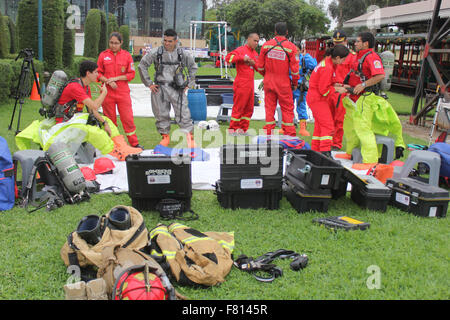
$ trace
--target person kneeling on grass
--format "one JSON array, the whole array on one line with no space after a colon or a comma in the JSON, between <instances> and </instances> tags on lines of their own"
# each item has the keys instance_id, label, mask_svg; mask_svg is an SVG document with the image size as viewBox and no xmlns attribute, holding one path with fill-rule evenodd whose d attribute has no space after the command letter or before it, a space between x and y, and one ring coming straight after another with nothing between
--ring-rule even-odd
<instances>
[{"instance_id":1,"label":"person kneeling on grass","mask_svg":"<svg viewBox=\"0 0 450 320\"><path fill-rule=\"evenodd\" d=\"M96 63L88 60L80 63L80 78L69 81L63 90L59 98L57 105L57 111L55 117L40 121L36 120L16 136L16 144L19 150L27 149L31 149L31 141L40 145L45 152L53 142L64 142L68 144L73 154L77 151L82 142L87 142L91 144L100 151L103 155L109 154L123 162L127 155L143 152L142 148L134 148L129 146L110 119L100 114L98 110L107 95L107 90L105 84L101 87L99 97L94 100L92 99L91 92L89 85L97 80L98 74ZM86 106L88 113L82 113L83 106Z\"/></svg>"}]
</instances>

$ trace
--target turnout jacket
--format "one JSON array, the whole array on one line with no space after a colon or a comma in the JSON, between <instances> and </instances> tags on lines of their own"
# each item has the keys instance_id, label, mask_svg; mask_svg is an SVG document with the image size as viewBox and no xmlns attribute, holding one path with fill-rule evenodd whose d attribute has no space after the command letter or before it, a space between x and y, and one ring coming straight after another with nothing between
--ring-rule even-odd
<instances>
[{"instance_id":1,"label":"turnout jacket","mask_svg":"<svg viewBox=\"0 0 450 320\"><path fill-rule=\"evenodd\" d=\"M119 93L129 93L130 91L128 84L129 81L133 80L135 76L135 72L134 63L132 57L130 53L122 49L115 55L109 48L100 54L97 62L98 66L98 78L104 76L109 79L110 78L123 75L126 75L128 81L122 80L116 81L117 89L113 89L107 84L108 93L112 92Z\"/></svg>"}]
</instances>

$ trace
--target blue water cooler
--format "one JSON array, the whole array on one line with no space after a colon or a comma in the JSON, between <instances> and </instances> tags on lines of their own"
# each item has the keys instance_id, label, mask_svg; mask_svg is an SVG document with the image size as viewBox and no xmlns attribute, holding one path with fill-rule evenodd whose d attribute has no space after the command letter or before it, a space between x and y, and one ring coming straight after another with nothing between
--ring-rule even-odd
<instances>
[{"instance_id":1,"label":"blue water cooler","mask_svg":"<svg viewBox=\"0 0 450 320\"><path fill-rule=\"evenodd\" d=\"M207 116L207 101L206 96L205 89L190 89L187 96L188 98L188 106L190 110L192 120L195 122L206 120Z\"/></svg>"}]
</instances>

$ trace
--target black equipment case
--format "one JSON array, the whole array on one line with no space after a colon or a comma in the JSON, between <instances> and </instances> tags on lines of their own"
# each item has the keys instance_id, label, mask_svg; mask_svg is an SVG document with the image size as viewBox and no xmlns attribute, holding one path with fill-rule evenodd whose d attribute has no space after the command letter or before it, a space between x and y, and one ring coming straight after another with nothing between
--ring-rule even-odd
<instances>
[{"instance_id":1,"label":"black equipment case","mask_svg":"<svg viewBox=\"0 0 450 320\"><path fill-rule=\"evenodd\" d=\"M220 164L220 179L216 184L216 193L219 202L223 207L235 209L238 208L256 208L278 209L282 194L283 160L283 148L278 144L237 145L231 144L222 146L220 152L221 163Z\"/></svg>"},{"instance_id":2,"label":"black equipment case","mask_svg":"<svg viewBox=\"0 0 450 320\"><path fill-rule=\"evenodd\" d=\"M448 203L450 199L448 191L437 186L433 186L413 178L397 178L387 179L386 186L392 189L392 194L390 200L390 204L401 209L401 210L412 213L419 216L428 217L445 217L448 209Z\"/></svg>"},{"instance_id":3,"label":"black equipment case","mask_svg":"<svg viewBox=\"0 0 450 320\"><path fill-rule=\"evenodd\" d=\"M141 211L155 211L158 203L163 199L174 199L185 202L184 211L190 210L192 193L191 170L191 158L187 155L172 156L158 155L147 156L131 155L126 158L126 162L128 181L129 195L132 200L132 206Z\"/></svg>"},{"instance_id":4,"label":"black equipment case","mask_svg":"<svg viewBox=\"0 0 450 320\"><path fill-rule=\"evenodd\" d=\"M357 175L350 171L351 170L346 169L347 171L345 175L352 186L351 191L351 199L360 206L367 209L385 212L391 196L391 189L389 188L380 181L373 176L369 175Z\"/></svg>"},{"instance_id":5,"label":"black equipment case","mask_svg":"<svg viewBox=\"0 0 450 320\"><path fill-rule=\"evenodd\" d=\"M328 212L328 206L332 198L331 191L327 189L318 189L314 190L306 186L303 182L296 178L288 174L284 177L283 192L287 199L296 210L300 213L309 211Z\"/></svg>"},{"instance_id":6,"label":"black equipment case","mask_svg":"<svg viewBox=\"0 0 450 320\"><path fill-rule=\"evenodd\" d=\"M341 177L344 167L338 162L325 156L319 152L301 149L299 150L289 150L287 154L286 165L287 163L287 173L300 180L309 188L314 190L319 189L337 189L341 181Z\"/></svg>"}]
</instances>

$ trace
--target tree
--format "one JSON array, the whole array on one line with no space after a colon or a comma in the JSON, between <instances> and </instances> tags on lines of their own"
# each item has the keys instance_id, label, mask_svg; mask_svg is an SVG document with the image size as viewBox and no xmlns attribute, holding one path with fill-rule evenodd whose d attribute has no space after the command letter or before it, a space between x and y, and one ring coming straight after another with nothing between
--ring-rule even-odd
<instances>
[{"instance_id":1,"label":"tree","mask_svg":"<svg viewBox=\"0 0 450 320\"><path fill-rule=\"evenodd\" d=\"M239 26L241 34L245 35L251 32L257 32L261 35L267 38L273 36L275 23L282 21L287 23L289 34L291 36L300 38L309 35L325 32L328 30L329 21L324 12L317 8L308 4L303 0L243 0L239 1L234 1L218 9L218 16L225 19L233 26Z\"/></svg>"},{"instance_id":2,"label":"tree","mask_svg":"<svg viewBox=\"0 0 450 320\"><path fill-rule=\"evenodd\" d=\"M109 12L108 21L108 29L107 38L109 39L110 34L113 32L118 32L119 30L119 26L117 21L117 17L114 14L110 13Z\"/></svg>"},{"instance_id":3,"label":"tree","mask_svg":"<svg viewBox=\"0 0 450 320\"><path fill-rule=\"evenodd\" d=\"M5 58L9 55L10 51L10 42L11 44L10 34L8 28L7 16L2 16L0 12L0 58Z\"/></svg>"},{"instance_id":4,"label":"tree","mask_svg":"<svg viewBox=\"0 0 450 320\"><path fill-rule=\"evenodd\" d=\"M98 49L99 53L100 53L107 49L108 45L108 41L109 35L107 34L108 32L108 27L106 23L106 15L104 11L100 11L101 19L100 35Z\"/></svg>"}]
</instances>

